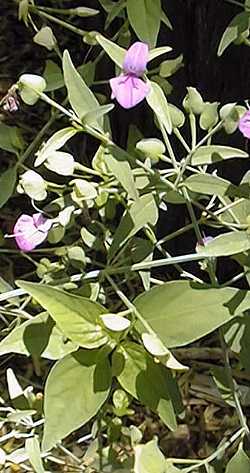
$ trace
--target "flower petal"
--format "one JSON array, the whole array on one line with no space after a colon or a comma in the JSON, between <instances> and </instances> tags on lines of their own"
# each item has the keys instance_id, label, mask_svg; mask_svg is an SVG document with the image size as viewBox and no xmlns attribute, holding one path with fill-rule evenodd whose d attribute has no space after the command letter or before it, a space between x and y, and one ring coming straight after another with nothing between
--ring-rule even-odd
<instances>
[{"instance_id":1,"label":"flower petal","mask_svg":"<svg viewBox=\"0 0 250 473\"><path fill-rule=\"evenodd\" d=\"M112 98L115 98L122 107L128 109L133 107L142 101L148 94L150 90L150 86L141 79L129 74L125 75L123 74L118 77L114 78L110 80L110 84L112 89Z\"/></svg>"},{"instance_id":2,"label":"flower petal","mask_svg":"<svg viewBox=\"0 0 250 473\"><path fill-rule=\"evenodd\" d=\"M249 110L240 118L239 122L238 127L241 132L246 138L250 139L250 110Z\"/></svg>"},{"instance_id":3,"label":"flower petal","mask_svg":"<svg viewBox=\"0 0 250 473\"><path fill-rule=\"evenodd\" d=\"M48 226L47 222L49 222L50 226L53 224L42 216L43 215L39 213L31 216L24 214L19 217L14 227L14 235L16 242L17 246L23 251L27 252L32 250L46 239L48 232Z\"/></svg>"},{"instance_id":4,"label":"flower petal","mask_svg":"<svg viewBox=\"0 0 250 473\"><path fill-rule=\"evenodd\" d=\"M136 75L137 76L141 76L144 74L148 60L148 52L149 52L147 44L140 42L136 42L127 50L123 64L123 68L126 73L131 73Z\"/></svg>"}]
</instances>

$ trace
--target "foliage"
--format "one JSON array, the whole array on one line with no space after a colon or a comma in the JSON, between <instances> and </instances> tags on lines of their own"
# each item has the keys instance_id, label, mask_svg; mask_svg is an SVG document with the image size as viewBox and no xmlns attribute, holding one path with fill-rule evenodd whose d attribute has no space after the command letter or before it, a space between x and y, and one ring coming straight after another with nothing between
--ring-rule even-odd
<instances>
[{"instance_id":1,"label":"foliage","mask_svg":"<svg viewBox=\"0 0 250 473\"><path fill-rule=\"evenodd\" d=\"M99 0L99 9L82 6L45 6L32 0L19 0L17 17L34 33L33 42L46 49L47 57L42 74L23 73L1 101L2 108L10 115L21 108L25 114L42 112L43 126L27 134L24 126L16 127L2 123L0 127L0 149L11 156L9 167L3 169L0 178L2 192L0 203L7 215L12 205L19 209L12 227L1 241L1 252L20 265L12 278L1 279L1 310L3 330L0 345L0 356L14 356L31 367L30 386L22 387L27 381L12 364L7 371L7 387L10 400L2 399L1 424L5 434L1 439L0 464L15 471L15 466L39 473L57 470L66 463L61 457L66 454L70 467L89 472L143 473L212 472L248 472L250 468L247 446L249 431L243 409L249 399L249 386L240 383L241 377L249 379L249 312L250 190L249 171L238 184L223 177L223 167L249 160L248 151L230 145L230 138L246 115L246 108L237 103L206 102L198 90L188 86L182 105L171 103L169 78L183 66L183 55L176 56L169 45L158 46L159 31L173 28L160 0ZM201 367L192 364L192 354L197 348L203 356L207 350L219 352L219 364L207 363L205 369L218 403L233 413L224 438L220 438L213 451L196 458L165 458L152 429L147 436L148 418L157 423L158 428L174 436L180 427L192 422L187 399ZM145 117L153 118L150 137L134 125L129 126L126 147L116 142L113 116L130 112L122 111L120 105L129 108L140 102ZM246 0L243 11L234 18L222 37L218 51L220 56L232 42L248 42L250 4ZM59 27L80 36L88 49L88 62L76 66L71 50L61 50ZM158 223L161 218L168 220L170 207L176 212L181 204L187 213L187 223L158 239ZM170 252L168 243L192 231L192 249L177 255ZM86 22L85 18L98 16L102 12L105 17L104 31L87 31L75 26ZM227 261L235 263L238 272L227 280L221 278L219 270ZM99 65L103 59L116 69L116 77L110 78ZM110 24L121 26L111 39ZM174 277L168 272L169 266L177 270ZM131 51L134 35L138 40Z\"/></svg>"}]
</instances>

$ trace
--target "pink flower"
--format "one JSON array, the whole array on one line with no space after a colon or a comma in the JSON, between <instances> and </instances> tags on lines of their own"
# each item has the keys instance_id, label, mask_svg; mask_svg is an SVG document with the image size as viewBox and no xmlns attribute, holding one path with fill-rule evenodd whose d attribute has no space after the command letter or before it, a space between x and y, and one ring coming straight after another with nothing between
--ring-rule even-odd
<instances>
[{"instance_id":1,"label":"pink flower","mask_svg":"<svg viewBox=\"0 0 250 473\"><path fill-rule=\"evenodd\" d=\"M123 65L123 73L117 77L111 79L110 82L112 93L111 98L115 98L121 106L127 109L132 108L143 100L148 94L150 90L150 86L141 78L145 72L148 59L148 45L141 42L136 42L130 47L126 53Z\"/></svg>"},{"instance_id":2,"label":"pink flower","mask_svg":"<svg viewBox=\"0 0 250 473\"><path fill-rule=\"evenodd\" d=\"M23 251L27 252L32 250L39 245L47 238L48 232L52 225L53 221L45 218L41 213L36 213L31 216L24 214L21 215L15 223L13 235L16 241L17 246Z\"/></svg>"},{"instance_id":3,"label":"pink flower","mask_svg":"<svg viewBox=\"0 0 250 473\"><path fill-rule=\"evenodd\" d=\"M244 115L240 118L239 122L238 127L241 132L246 138L250 139L250 110L247 110Z\"/></svg>"}]
</instances>

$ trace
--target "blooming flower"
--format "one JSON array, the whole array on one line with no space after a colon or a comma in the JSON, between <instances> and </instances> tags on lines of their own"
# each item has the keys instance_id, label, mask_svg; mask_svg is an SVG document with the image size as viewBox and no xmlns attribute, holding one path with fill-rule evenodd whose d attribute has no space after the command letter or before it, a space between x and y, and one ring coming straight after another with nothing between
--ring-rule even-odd
<instances>
[{"instance_id":1,"label":"blooming flower","mask_svg":"<svg viewBox=\"0 0 250 473\"><path fill-rule=\"evenodd\" d=\"M240 118L239 122L238 127L241 132L246 138L250 139L250 110L247 110L244 115Z\"/></svg>"},{"instance_id":2,"label":"blooming flower","mask_svg":"<svg viewBox=\"0 0 250 473\"><path fill-rule=\"evenodd\" d=\"M15 223L13 235L16 241L18 247L23 251L27 252L32 250L39 245L47 238L48 232L52 225L53 221L44 217L41 213L37 213L30 216L31 215L22 214Z\"/></svg>"},{"instance_id":3,"label":"blooming flower","mask_svg":"<svg viewBox=\"0 0 250 473\"><path fill-rule=\"evenodd\" d=\"M148 94L150 90L150 86L141 78L145 72L148 59L148 45L141 42L136 42L127 50L123 64L123 73L116 77L111 79L110 82L112 93L111 98L115 98L121 106L127 109L132 108L143 100Z\"/></svg>"}]
</instances>

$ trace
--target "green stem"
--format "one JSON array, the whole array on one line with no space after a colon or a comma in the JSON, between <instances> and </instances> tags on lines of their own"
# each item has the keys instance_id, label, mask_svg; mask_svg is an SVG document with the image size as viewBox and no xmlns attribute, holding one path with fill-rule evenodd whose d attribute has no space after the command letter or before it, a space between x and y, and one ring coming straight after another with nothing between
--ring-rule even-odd
<instances>
[{"instance_id":1,"label":"green stem","mask_svg":"<svg viewBox=\"0 0 250 473\"><path fill-rule=\"evenodd\" d=\"M159 123L162 135L164 139L168 152L172 162L173 167L177 170L178 170L178 164L176 160L176 158L172 147L167 133L162 123L160 121Z\"/></svg>"},{"instance_id":2,"label":"green stem","mask_svg":"<svg viewBox=\"0 0 250 473\"><path fill-rule=\"evenodd\" d=\"M77 34L83 37L86 35L87 31L80 29L71 24L64 21L43 11L38 10L36 7L30 6L29 9L32 13L44 18L48 19L48 20L57 24L67 29L72 32Z\"/></svg>"},{"instance_id":3,"label":"green stem","mask_svg":"<svg viewBox=\"0 0 250 473\"><path fill-rule=\"evenodd\" d=\"M197 135L196 126L196 118L194 114L192 113L191 112L189 116L190 124L191 134L192 146L192 150L194 150L196 146Z\"/></svg>"},{"instance_id":4,"label":"green stem","mask_svg":"<svg viewBox=\"0 0 250 473\"><path fill-rule=\"evenodd\" d=\"M191 151L191 150L185 139L183 137L178 128L174 128L173 131L176 136L180 142L189 154Z\"/></svg>"}]
</instances>

